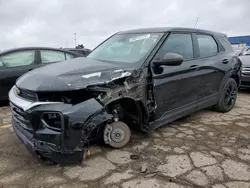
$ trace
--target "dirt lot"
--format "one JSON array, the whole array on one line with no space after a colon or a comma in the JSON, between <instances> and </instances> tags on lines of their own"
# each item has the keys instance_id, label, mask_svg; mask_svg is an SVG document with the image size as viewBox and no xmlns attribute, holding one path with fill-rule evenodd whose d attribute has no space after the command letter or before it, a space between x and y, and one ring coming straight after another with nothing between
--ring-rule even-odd
<instances>
[{"instance_id":1,"label":"dirt lot","mask_svg":"<svg viewBox=\"0 0 250 188\"><path fill-rule=\"evenodd\" d=\"M92 155L81 165L71 166L50 165L40 162L29 154L26 149L17 138L11 127L11 114L8 106L0 107L0 187L27 187L32 188L36 187L71 188L103 187L116 188L120 187L127 188L159 188L163 187L172 188L197 187L230 188L250 188L250 92L244 92L239 94L236 107L230 112L226 114L222 114L207 110L196 113L191 116L165 126L157 130L150 136L135 132L129 145L121 150L115 150L102 146L96 146L91 148ZM139 155L139 159L134 158L130 159L131 155Z\"/></svg>"}]
</instances>

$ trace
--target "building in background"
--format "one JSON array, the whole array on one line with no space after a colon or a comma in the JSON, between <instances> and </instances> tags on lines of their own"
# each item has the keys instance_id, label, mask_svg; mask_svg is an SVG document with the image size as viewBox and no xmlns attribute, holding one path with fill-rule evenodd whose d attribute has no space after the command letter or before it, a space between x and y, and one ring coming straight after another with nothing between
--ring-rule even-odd
<instances>
[{"instance_id":1,"label":"building in background","mask_svg":"<svg viewBox=\"0 0 250 188\"><path fill-rule=\"evenodd\" d=\"M228 37L229 41L233 47L241 47L250 46L250 35L246 36L242 36Z\"/></svg>"}]
</instances>

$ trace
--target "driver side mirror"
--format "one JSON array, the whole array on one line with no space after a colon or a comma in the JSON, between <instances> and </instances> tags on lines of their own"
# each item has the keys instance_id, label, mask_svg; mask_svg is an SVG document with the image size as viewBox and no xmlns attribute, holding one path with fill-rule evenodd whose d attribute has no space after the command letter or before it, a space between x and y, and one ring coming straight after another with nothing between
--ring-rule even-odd
<instances>
[{"instance_id":1,"label":"driver side mirror","mask_svg":"<svg viewBox=\"0 0 250 188\"><path fill-rule=\"evenodd\" d=\"M166 54L165 54L162 60L158 60L154 61L153 62L154 65L159 67L160 66L164 65L169 66L177 66L182 64L183 60L183 56L180 55L176 53L168 53Z\"/></svg>"}]
</instances>

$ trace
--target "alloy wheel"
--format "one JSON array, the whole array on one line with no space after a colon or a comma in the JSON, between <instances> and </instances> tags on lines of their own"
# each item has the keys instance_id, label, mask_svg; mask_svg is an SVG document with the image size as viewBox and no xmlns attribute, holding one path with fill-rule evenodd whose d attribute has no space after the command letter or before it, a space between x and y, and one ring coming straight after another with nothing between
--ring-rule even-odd
<instances>
[{"instance_id":1,"label":"alloy wheel","mask_svg":"<svg viewBox=\"0 0 250 188\"><path fill-rule=\"evenodd\" d=\"M226 88L225 93L224 100L224 104L227 109L229 109L233 107L235 103L237 96L237 88L235 84L231 83L229 83Z\"/></svg>"}]
</instances>

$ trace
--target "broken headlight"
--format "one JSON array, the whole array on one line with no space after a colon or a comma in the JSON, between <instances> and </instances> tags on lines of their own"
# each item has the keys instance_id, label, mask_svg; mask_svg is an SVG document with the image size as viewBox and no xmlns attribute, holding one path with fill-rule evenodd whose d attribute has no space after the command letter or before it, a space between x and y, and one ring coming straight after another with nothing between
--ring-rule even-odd
<instances>
[{"instance_id":1,"label":"broken headlight","mask_svg":"<svg viewBox=\"0 0 250 188\"><path fill-rule=\"evenodd\" d=\"M46 112L44 113L43 113L41 117L41 121L43 125L44 126L54 130L61 130L62 124L62 114L58 112Z\"/></svg>"}]
</instances>

